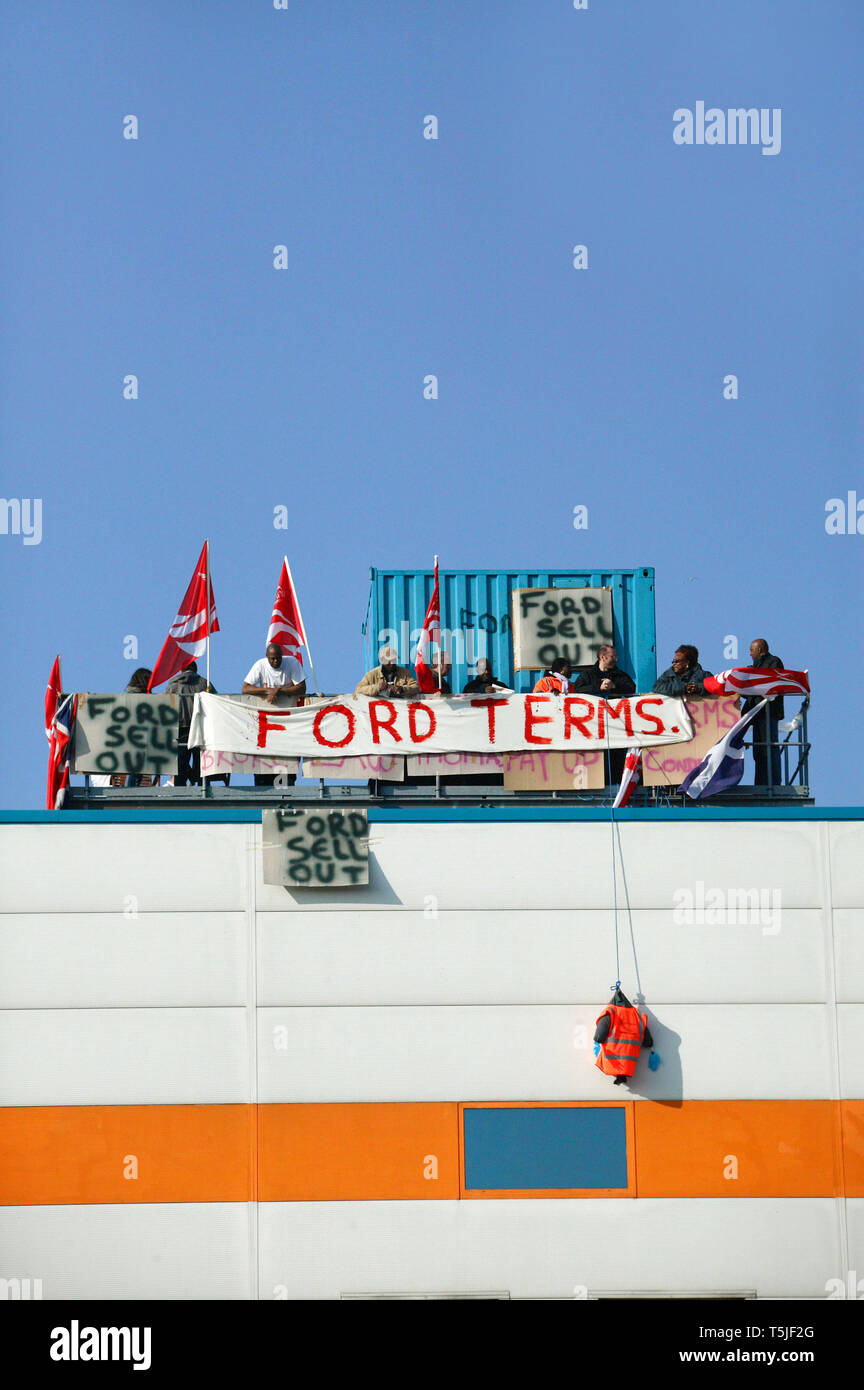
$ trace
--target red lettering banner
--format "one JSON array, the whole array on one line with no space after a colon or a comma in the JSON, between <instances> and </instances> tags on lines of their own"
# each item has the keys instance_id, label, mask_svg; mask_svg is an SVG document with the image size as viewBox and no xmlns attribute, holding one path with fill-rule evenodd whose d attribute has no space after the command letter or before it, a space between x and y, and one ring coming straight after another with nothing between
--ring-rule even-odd
<instances>
[{"instance_id":1,"label":"red lettering banner","mask_svg":"<svg viewBox=\"0 0 864 1390\"><path fill-rule=\"evenodd\" d=\"M188 744L223 753L250 753L274 757L323 757L337 749L342 756L366 757L381 754L502 753L549 749L558 751L657 746L687 742L694 733L684 701L668 697L639 695L607 702L597 697L534 693L494 699L428 697L423 700L386 699L347 695L293 709L259 709L226 696L197 695Z\"/></svg>"}]
</instances>

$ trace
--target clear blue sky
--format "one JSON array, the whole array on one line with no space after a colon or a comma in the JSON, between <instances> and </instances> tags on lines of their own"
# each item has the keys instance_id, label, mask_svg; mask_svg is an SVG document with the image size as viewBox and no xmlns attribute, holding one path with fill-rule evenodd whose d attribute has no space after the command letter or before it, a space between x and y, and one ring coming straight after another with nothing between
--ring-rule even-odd
<instances>
[{"instance_id":1,"label":"clear blue sky","mask_svg":"<svg viewBox=\"0 0 864 1390\"><path fill-rule=\"evenodd\" d=\"M826 500L864 489L861 461L861 71L864 10L857 0L592 1L580 12L567 0L290 1L284 12L267 0L6 1L0 22L3 123L0 417L4 497L43 499L41 544L0 534L7 705L3 722L2 805L44 805L43 688L58 650L66 689L121 690L136 664L152 666L207 534L222 632L213 641L213 680L234 690L262 649L283 551L290 556L323 689L352 688L359 675L369 567L424 568L436 550L446 568L655 566L660 665L680 641L697 643L708 668L724 668L723 636L765 636L790 666L811 669L812 784L821 805L861 802L856 713L862 682L861 593L864 535L826 535ZM672 112L695 105L782 109L782 149L674 144ZM573 245L588 245L588 270L572 269ZM588 505L589 529L572 529L574 504ZM439 376L439 400L423 400L425 374ZM273 529L274 506L289 507L290 531ZM140 399L123 400L123 377L138 376ZM139 660L123 660L125 635L138 636ZM739 399L723 400L726 374L738 375ZM288 270L273 269L274 245L288 246ZM138 117L138 141L123 139L123 117ZM439 118L439 140L422 138L427 114Z\"/></svg>"}]
</instances>

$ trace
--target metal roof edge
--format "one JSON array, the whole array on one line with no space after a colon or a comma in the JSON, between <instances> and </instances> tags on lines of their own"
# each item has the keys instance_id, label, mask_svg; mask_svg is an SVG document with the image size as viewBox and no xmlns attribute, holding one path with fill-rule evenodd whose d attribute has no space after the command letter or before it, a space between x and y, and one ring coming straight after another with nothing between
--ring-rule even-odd
<instances>
[{"instance_id":1,"label":"metal roof edge","mask_svg":"<svg viewBox=\"0 0 864 1390\"><path fill-rule=\"evenodd\" d=\"M224 823L259 823L263 808L164 807L149 809L141 808L70 811L0 811L0 824L37 824L51 825L173 823L205 824ZM440 807L368 807L370 822L385 823L531 822L558 821L610 822L610 808L565 806L505 807L484 806L462 807L449 805ZM752 821L864 821L864 807L762 807L635 808L618 810L614 815L617 822L673 822L689 824ZM317 810L318 802L304 808ZM334 803L327 801L322 806L333 808Z\"/></svg>"}]
</instances>

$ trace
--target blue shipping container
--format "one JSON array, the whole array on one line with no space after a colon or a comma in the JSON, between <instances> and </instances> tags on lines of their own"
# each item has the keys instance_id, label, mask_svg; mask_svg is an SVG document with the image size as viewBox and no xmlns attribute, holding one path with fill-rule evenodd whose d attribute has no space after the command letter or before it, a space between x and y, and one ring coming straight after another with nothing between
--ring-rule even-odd
<instances>
[{"instance_id":1,"label":"blue shipping container","mask_svg":"<svg viewBox=\"0 0 864 1390\"><path fill-rule=\"evenodd\" d=\"M441 619L445 646L454 662L450 685L458 693L475 672L478 656L489 656L496 676L520 692L532 689L538 675L533 671L514 672L511 621L511 591L524 588L609 587L612 595L614 636L619 665L633 676L639 691L650 691L656 679L654 569L648 567L628 570L582 571L440 571ZM371 590L363 629L365 670L377 664L379 647L389 644L397 648L400 664L413 666L419 634L433 589L433 572L370 569Z\"/></svg>"}]
</instances>

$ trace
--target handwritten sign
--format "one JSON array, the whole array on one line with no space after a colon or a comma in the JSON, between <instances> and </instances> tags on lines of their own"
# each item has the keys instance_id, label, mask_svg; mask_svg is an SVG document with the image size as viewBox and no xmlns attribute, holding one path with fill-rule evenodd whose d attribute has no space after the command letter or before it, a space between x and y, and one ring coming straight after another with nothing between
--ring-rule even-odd
<instances>
[{"instance_id":1,"label":"handwritten sign","mask_svg":"<svg viewBox=\"0 0 864 1390\"><path fill-rule=\"evenodd\" d=\"M366 811L333 809L318 811L288 808L262 811L263 879L264 883L308 888L350 886L369 883L368 819Z\"/></svg>"},{"instance_id":2,"label":"handwritten sign","mask_svg":"<svg viewBox=\"0 0 864 1390\"><path fill-rule=\"evenodd\" d=\"M514 669L545 669L558 658L566 658L574 666L587 666L595 661L600 647L613 642L613 620L611 591L607 588L572 587L545 589L515 589L511 594L514 655Z\"/></svg>"},{"instance_id":3,"label":"handwritten sign","mask_svg":"<svg viewBox=\"0 0 864 1390\"><path fill-rule=\"evenodd\" d=\"M407 775L440 776L472 776L487 772L494 775L501 775L505 769L506 755L486 755L455 752L441 755L419 755L407 757Z\"/></svg>"},{"instance_id":4,"label":"handwritten sign","mask_svg":"<svg viewBox=\"0 0 864 1390\"><path fill-rule=\"evenodd\" d=\"M300 759L263 757L255 755L212 752L206 750L201 753L201 771L204 776L222 776L226 774L298 774L300 767Z\"/></svg>"},{"instance_id":5,"label":"handwritten sign","mask_svg":"<svg viewBox=\"0 0 864 1390\"><path fill-rule=\"evenodd\" d=\"M403 757L382 755L375 757L348 757L339 759L303 757L303 777L324 779L333 778L391 781L403 781L405 774L405 761Z\"/></svg>"},{"instance_id":6,"label":"handwritten sign","mask_svg":"<svg viewBox=\"0 0 864 1390\"><path fill-rule=\"evenodd\" d=\"M74 756L73 771L81 773L156 773L170 775L177 772L177 740L179 713L177 697L140 694L102 694L80 693L74 736Z\"/></svg>"},{"instance_id":7,"label":"handwritten sign","mask_svg":"<svg viewBox=\"0 0 864 1390\"><path fill-rule=\"evenodd\" d=\"M440 697L430 701L343 696L319 707L279 711L254 709L213 694L196 694L189 744L210 750L276 756L372 756L384 753L406 755L455 752L489 754L540 749L594 751L602 747L622 748L684 742L692 737L692 727L682 700L657 695L637 695L607 701L593 696L532 693L505 697Z\"/></svg>"},{"instance_id":8,"label":"handwritten sign","mask_svg":"<svg viewBox=\"0 0 864 1390\"><path fill-rule=\"evenodd\" d=\"M605 752L599 751L579 753L539 752L507 755L505 761L504 788L516 791L527 791L599 789L605 787Z\"/></svg>"},{"instance_id":9,"label":"handwritten sign","mask_svg":"<svg viewBox=\"0 0 864 1390\"><path fill-rule=\"evenodd\" d=\"M563 752L540 752L492 755L454 753L438 755L411 756L406 761L408 775L438 775L445 777L486 774L503 777L503 787L512 790L577 790L583 788L602 788L605 784L604 753Z\"/></svg>"},{"instance_id":10,"label":"handwritten sign","mask_svg":"<svg viewBox=\"0 0 864 1390\"><path fill-rule=\"evenodd\" d=\"M735 724L740 716L737 696L725 696L718 699L686 701L686 708L694 730L693 739L671 747L646 751L643 757L643 784L647 786L678 786L692 769L698 765L712 746Z\"/></svg>"}]
</instances>

